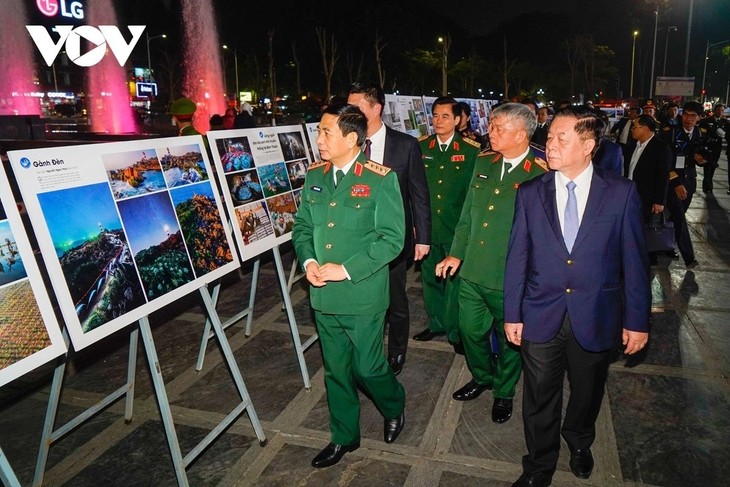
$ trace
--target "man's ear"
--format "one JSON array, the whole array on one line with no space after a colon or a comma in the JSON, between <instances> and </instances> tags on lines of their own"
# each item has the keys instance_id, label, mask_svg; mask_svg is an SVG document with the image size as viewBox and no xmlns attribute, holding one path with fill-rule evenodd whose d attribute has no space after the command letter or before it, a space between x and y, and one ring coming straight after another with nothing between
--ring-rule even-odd
<instances>
[{"instance_id":1,"label":"man's ear","mask_svg":"<svg viewBox=\"0 0 730 487\"><path fill-rule=\"evenodd\" d=\"M583 144L584 154L586 155L590 155L594 152L593 151L596 146L596 142L593 138L589 138L584 140Z\"/></svg>"},{"instance_id":2,"label":"man's ear","mask_svg":"<svg viewBox=\"0 0 730 487\"><path fill-rule=\"evenodd\" d=\"M358 146L359 148L358 141L358 137L357 133L353 131L348 134L345 138L348 144L348 148L352 148Z\"/></svg>"}]
</instances>

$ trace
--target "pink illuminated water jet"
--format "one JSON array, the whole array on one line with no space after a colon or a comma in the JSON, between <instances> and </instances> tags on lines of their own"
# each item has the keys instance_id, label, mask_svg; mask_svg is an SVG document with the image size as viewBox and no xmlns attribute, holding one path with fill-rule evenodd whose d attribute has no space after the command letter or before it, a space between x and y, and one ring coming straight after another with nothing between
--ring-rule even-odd
<instances>
[{"instance_id":1,"label":"pink illuminated water jet","mask_svg":"<svg viewBox=\"0 0 730 487\"><path fill-rule=\"evenodd\" d=\"M34 55L18 53L34 53L34 47L25 27L27 23L25 4L25 0L10 0L3 2L2 27L0 27L0 64L2 71L0 78L0 115L37 115L41 114L40 98L32 96L34 92L40 91L35 84L35 78Z\"/></svg>"},{"instance_id":2,"label":"pink illuminated water jet","mask_svg":"<svg viewBox=\"0 0 730 487\"><path fill-rule=\"evenodd\" d=\"M209 118L214 114L223 114L225 110L225 103L223 85L223 77L220 53L220 45L212 0L182 0L184 32L184 51L186 55L184 62L183 94L195 102L198 108L193 119L193 125L200 133L205 133L210 129Z\"/></svg>"},{"instance_id":3,"label":"pink illuminated water jet","mask_svg":"<svg viewBox=\"0 0 730 487\"><path fill-rule=\"evenodd\" d=\"M109 49L102 60L94 66L88 68L87 89L87 101L92 131L118 134L136 132L134 113L130 105L130 99L125 68L119 65L117 60ZM119 25L112 0L95 0L87 3L88 19L88 24L93 26L104 25Z\"/></svg>"}]
</instances>

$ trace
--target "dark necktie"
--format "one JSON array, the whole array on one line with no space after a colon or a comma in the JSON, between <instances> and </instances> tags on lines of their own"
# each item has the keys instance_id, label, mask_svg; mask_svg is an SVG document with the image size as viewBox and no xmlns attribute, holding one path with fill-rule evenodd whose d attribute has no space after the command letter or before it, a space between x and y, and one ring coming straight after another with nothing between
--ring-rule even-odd
<instances>
[{"instance_id":1,"label":"dark necktie","mask_svg":"<svg viewBox=\"0 0 730 487\"><path fill-rule=\"evenodd\" d=\"M447 148L447 144L440 144L441 152L445 152Z\"/></svg>"},{"instance_id":2,"label":"dark necktie","mask_svg":"<svg viewBox=\"0 0 730 487\"><path fill-rule=\"evenodd\" d=\"M335 187L337 187L340 183L342 179L343 177L344 179L345 174L343 171L338 169L335 174L336 174L336 178Z\"/></svg>"},{"instance_id":3,"label":"dark necktie","mask_svg":"<svg viewBox=\"0 0 730 487\"><path fill-rule=\"evenodd\" d=\"M571 252L579 229L577 200L575 193L576 184L572 181L570 181L566 184L568 191L568 198L564 213L564 241L569 252Z\"/></svg>"},{"instance_id":4,"label":"dark necktie","mask_svg":"<svg viewBox=\"0 0 730 487\"><path fill-rule=\"evenodd\" d=\"M511 162L509 162L505 161L504 166L504 173L503 180L508 175L513 165Z\"/></svg>"},{"instance_id":5,"label":"dark necktie","mask_svg":"<svg viewBox=\"0 0 730 487\"><path fill-rule=\"evenodd\" d=\"M370 160L371 156L371 147L372 143L370 139L366 139L365 143L365 147L364 152L366 159Z\"/></svg>"}]
</instances>

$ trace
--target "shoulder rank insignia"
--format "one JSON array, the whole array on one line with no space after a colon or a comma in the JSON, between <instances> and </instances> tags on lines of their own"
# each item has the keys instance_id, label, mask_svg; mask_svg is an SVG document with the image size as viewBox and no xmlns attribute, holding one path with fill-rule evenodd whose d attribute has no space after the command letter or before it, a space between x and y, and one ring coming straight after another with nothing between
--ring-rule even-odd
<instances>
[{"instance_id":1,"label":"shoulder rank insignia","mask_svg":"<svg viewBox=\"0 0 730 487\"><path fill-rule=\"evenodd\" d=\"M705 133L707 132L707 129L705 127L701 127L699 128L700 132Z\"/></svg>"},{"instance_id":2,"label":"shoulder rank insignia","mask_svg":"<svg viewBox=\"0 0 730 487\"><path fill-rule=\"evenodd\" d=\"M308 170L312 170L321 167L325 166L329 163L328 162L320 160L310 165L309 164Z\"/></svg>"},{"instance_id":3,"label":"shoulder rank insignia","mask_svg":"<svg viewBox=\"0 0 730 487\"><path fill-rule=\"evenodd\" d=\"M497 153L488 149L483 149L478 155L478 157L482 157L489 156Z\"/></svg>"},{"instance_id":4,"label":"shoulder rank insignia","mask_svg":"<svg viewBox=\"0 0 730 487\"><path fill-rule=\"evenodd\" d=\"M481 148L481 144L480 143L469 138L464 137L463 136L462 141L472 146L477 148L477 149Z\"/></svg>"},{"instance_id":5,"label":"shoulder rank insignia","mask_svg":"<svg viewBox=\"0 0 730 487\"><path fill-rule=\"evenodd\" d=\"M369 161L364 164L364 167L382 176L384 176L389 173L391 169L387 167L380 164L375 163L371 161Z\"/></svg>"},{"instance_id":6,"label":"shoulder rank insignia","mask_svg":"<svg viewBox=\"0 0 730 487\"><path fill-rule=\"evenodd\" d=\"M430 136L431 135L425 134L427 135L420 136L418 139L419 142L427 140Z\"/></svg>"},{"instance_id":7,"label":"shoulder rank insignia","mask_svg":"<svg viewBox=\"0 0 730 487\"><path fill-rule=\"evenodd\" d=\"M546 161L539 157L536 157L534 161L537 165L541 167L545 172L549 171L549 167ZM526 168L526 170L528 170L529 171L530 170Z\"/></svg>"}]
</instances>

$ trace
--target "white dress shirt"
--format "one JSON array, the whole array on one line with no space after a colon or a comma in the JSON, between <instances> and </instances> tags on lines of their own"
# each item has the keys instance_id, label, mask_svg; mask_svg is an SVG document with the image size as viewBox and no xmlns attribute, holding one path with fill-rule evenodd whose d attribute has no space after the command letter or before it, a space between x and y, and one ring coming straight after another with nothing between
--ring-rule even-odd
<instances>
[{"instance_id":1,"label":"white dress shirt","mask_svg":"<svg viewBox=\"0 0 730 487\"><path fill-rule=\"evenodd\" d=\"M573 180L576 185L574 190L578 209L578 221L580 226L587 203L593 174L593 164L591 163L580 175ZM561 232L564 232L564 215L567 204L568 196L568 190L566 186L570 180L560 172L558 170L555 177L556 199L558 215L560 222Z\"/></svg>"},{"instance_id":2,"label":"white dress shirt","mask_svg":"<svg viewBox=\"0 0 730 487\"><path fill-rule=\"evenodd\" d=\"M371 136L367 138L371 141L370 152L370 160L371 160L380 164L383 164L384 160L384 153L386 134L386 126L381 123L381 127Z\"/></svg>"},{"instance_id":3,"label":"white dress shirt","mask_svg":"<svg viewBox=\"0 0 730 487\"><path fill-rule=\"evenodd\" d=\"M630 162L628 177L629 179L633 180L633 174L639 159L645 148L649 142L654 136L654 134L652 134L649 139L642 143L638 141Z\"/></svg>"}]
</instances>

